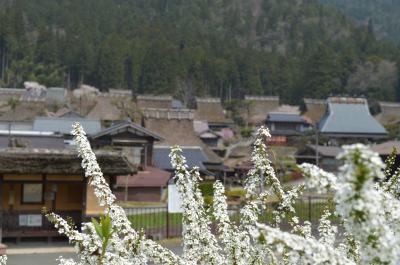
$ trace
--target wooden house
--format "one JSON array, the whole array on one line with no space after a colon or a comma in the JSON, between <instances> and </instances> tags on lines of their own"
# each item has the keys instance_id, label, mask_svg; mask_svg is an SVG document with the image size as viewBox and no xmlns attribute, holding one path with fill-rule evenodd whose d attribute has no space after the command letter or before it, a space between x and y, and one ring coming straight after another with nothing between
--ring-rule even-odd
<instances>
[{"instance_id":1,"label":"wooden house","mask_svg":"<svg viewBox=\"0 0 400 265\"><path fill-rule=\"evenodd\" d=\"M70 217L77 225L91 216L96 216L103 213L103 209L99 205L91 187L90 187L81 167L81 161L76 151L70 150L38 149L14 148L0 150L0 194L3 217L2 222L2 238L45 237L57 236L57 232L41 213L43 207L64 217ZM121 153L108 151L97 151L96 156L106 179L112 185L118 175L135 173L136 168Z\"/></svg>"},{"instance_id":2,"label":"wooden house","mask_svg":"<svg viewBox=\"0 0 400 265\"><path fill-rule=\"evenodd\" d=\"M245 104L246 108L241 111L243 119L249 123L249 125L256 126L263 124L265 121L265 115L272 111L276 110L279 106L279 97L275 96L257 96L245 95Z\"/></svg>"},{"instance_id":3,"label":"wooden house","mask_svg":"<svg viewBox=\"0 0 400 265\"><path fill-rule=\"evenodd\" d=\"M105 149L120 150L124 155L138 170L135 174L123 175L119 175L114 186L118 200L128 201L132 200L137 201L161 201L162 195L170 177L170 173L154 167L154 143L164 140L161 136L139 125L134 123L129 120L125 120L116 123L110 127L90 137L93 147L100 149Z\"/></svg>"}]
</instances>

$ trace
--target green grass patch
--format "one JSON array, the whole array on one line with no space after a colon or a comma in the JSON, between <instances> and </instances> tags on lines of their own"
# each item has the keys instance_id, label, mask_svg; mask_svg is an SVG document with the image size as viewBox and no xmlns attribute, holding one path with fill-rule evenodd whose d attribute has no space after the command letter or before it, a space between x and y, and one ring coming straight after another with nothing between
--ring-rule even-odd
<instances>
[{"instance_id":1,"label":"green grass patch","mask_svg":"<svg viewBox=\"0 0 400 265\"><path fill-rule=\"evenodd\" d=\"M156 213L151 213L139 214L129 215L128 218L132 224L133 228L137 230L144 229L159 229L167 227L167 212L154 212ZM169 226L172 227L177 226L181 226L182 222L182 213L169 213L168 216Z\"/></svg>"}]
</instances>

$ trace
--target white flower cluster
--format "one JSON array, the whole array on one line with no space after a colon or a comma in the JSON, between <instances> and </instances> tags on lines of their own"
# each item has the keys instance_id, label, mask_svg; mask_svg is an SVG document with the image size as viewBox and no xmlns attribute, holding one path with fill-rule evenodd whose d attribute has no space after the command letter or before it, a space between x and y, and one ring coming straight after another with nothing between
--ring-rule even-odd
<instances>
[{"instance_id":1,"label":"white flower cluster","mask_svg":"<svg viewBox=\"0 0 400 265\"><path fill-rule=\"evenodd\" d=\"M79 155L82 159L82 166L85 171L85 175L88 179L88 183L94 188L94 192L99 201L100 205L105 207L105 214L110 217L112 230L111 236L105 245L103 240L97 233L93 223L82 223L82 232L77 231L73 226L56 214L50 213L46 215L51 222L53 222L59 233L67 236L72 244L74 244L78 255L78 261L60 258L60 264L107 264L132 265L147 264L148 261L165 264L184 265L183 260L171 252L152 241L146 239L133 229L123 209L115 203L115 197L112 193L108 184L104 178L96 159L95 155L92 151L90 145L82 128L79 124L75 124L72 132L75 137Z\"/></svg>"},{"instance_id":2,"label":"white flower cluster","mask_svg":"<svg viewBox=\"0 0 400 265\"><path fill-rule=\"evenodd\" d=\"M343 146L344 152L337 157L345 162L337 176L326 172L312 165L304 164L300 167L308 180L308 186L317 190L334 192L334 201L336 205L336 213L342 221L345 229L344 241L338 245L337 250L350 260L359 264L400 264L400 205L395 187L399 187L399 180L395 175L386 182L386 177L389 172L378 155L362 144L356 144L349 146ZM326 212L322 217L319 228L321 244L328 245L333 248L335 241L336 228L332 227L328 218L330 214Z\"/></svg>"},{"instance_id":3,"label":"white flower cluster","mask_svg":"<svg viewBox=\"0 0 400 265\"><path fill-rule=\"evenodd\" d=\"M5 255L1 255L0 258L0 265L5 265L7 262L7 256Z\"/></svg>"},{"instance_id":4,"label":"white flower cluster","mask_svg":"<svg viewBox=\"0 0 400 265\"><path fill-rule=\"evenodd\" d=\"M171 162L175 170L174 178L183 203L183 255L180 257L153 241L149 240L133 229L123 209L115 203L115 198L106 182L81 126L76 124L73 131L88 182L93 187L100 204L105 207L105 217L95 222L83 223L81 233L75 226L54 213L45 213L49 220L54 223L60 234L66 235L75 247L78 255L77 260L58 258L61 265L81 265L85 264L102 265L135 265L152 263L174 265L262 265L333 264L344 265L353 264L368 265L383 264L388 265L400 264L400 205L394 189L387 187L400 187L398 179L385 182L384 165L378 156L363 145L346 146L340 158L344 160L344 165L337 176L326 172L312 165L302 165L301 169L308 180L308 187L324 192L334 193L334 200L336 207L334 218L340 218L346 231L341 237L337 236L338 230L331 222L332 213L325 209L318 227L319 236L312 235L311 223L307 222L300 224L295 212L294 203L303 190L303 186L295 187L288 191L284 191L268 159L266 143L269 133L267 129L259 128L252 156L253 167L248 173L245 184L246 202L240 211L239 224L230 219L224 186L218 180L214 185L214 200L211 210L207 210L198 186L200 175L197 168L189 170L179 147L174 147L170 153ZM260 223L259 218L266 210L266 199L270 196L278 199L277 209L273 213L276 219L270 226ZM277 226L285 216L292 228L291 233L281 231ZM211 224L214 219L217 223L217 234L212 233ZM7 256L0 256L0 265L6 263ZM103 230L100 234L98 225L102 225ZM381 185L374 184L374 180L379 180Z\"/></svg>"}]
</instances>

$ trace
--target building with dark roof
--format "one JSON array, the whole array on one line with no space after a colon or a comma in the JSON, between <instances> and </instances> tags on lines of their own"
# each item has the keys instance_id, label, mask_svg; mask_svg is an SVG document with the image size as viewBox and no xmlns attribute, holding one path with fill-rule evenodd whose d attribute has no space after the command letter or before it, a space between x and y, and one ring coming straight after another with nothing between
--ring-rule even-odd
<instances>
[{"instance_id":1,"label":"building with dark roof","mask_svg":"<svg viewBox=\"0 0 400 265\"><path fill-rule=\"evenodd\" d=\"M332 97L327 100L328 104L326 113L319 122L318 126L320 134L330 137L347 139L356 138L372 139L383 138L387 137L387 131L371 114L369 110L367 101L362 98L344 98Z\"/></svg>"},{"instance_id":2,"label":"building with dark roof","mask_svg":"<svg viewBox=\"0 0 400 265\"><path fill-rule=\"evenodd\" d=\"M300 135L310 129L310 124L303 117L298 114L290 113L286 113L270 112L267 117L265 122L270 131L271 135L276 136L295 136Z\"/></svg>"},{"instance_id":3,"label":"building with dark roof","mask_svg":"<svg viewBox=\"0 0 400 265\"><path fill-rule=\"evenodd\" d=\"M101 122L97 119L80 118L74 117L37 117L33 123L33 131L47 131L54 132L62 134L66 136L71 136L72 125L77 122L81 124L86 133L89 135L95 134L101 131Z\"/></svg>"},{"instance_id":4,"label":"building with dark roof","mask_svg":"<svg viewBox=\"0 0 400 265\"><path fill-rule=\"evenodd\" d=\"M24 148L8 148L0 150L0 188L2 196L0 197L3 215L2 220L2 238L17 238L17 242L21 237L46 237L59 236L57 231L46 219L42 213L43 207L64 217L70 217L78 227L83 220L104 213L104 207L99 206L92 187L88 183L81 165L81 160L75 150L64 150ZM120 152L110 151L102 151L96 150L95 154L106 180L110 185L112 190L117 176L121 175L130 175L136 173L136 169Z\"/></svg>"},{"instance_id":5,"label":"building with dark roof","mask_svg":"<svg viewBox=\"0 0 400 265\"><path fill-rule=\"evenodd\" d=\"M187 164L189 168L198 167L201 171L206 172L207 170L205 163L209 162L208 158L201 148L197 146L181 146L182 154L186 159ZM171 147L161 146L156 146L154 149L154 165L159 168L166 170L173 171L174 169L171 164L169 155L171 151Z\"/></svg>"},{"instance_id":6,"label":"building with dark roof","mask_svg":"<svg viewBox=\"0 0 400 265\"><path fill-rule=\"evenodd\" d=\"M308 163L314 164L318 166L326 171L331 172L337 172L339 168L343 163L336 158L343 150L341 147L335 146L311 145L306 145L306 146L298 150L295 155L296 161L297 164Z\"/></svg>"},{"instance_id":7,"label":"building with dark roof","mask_svg":"<svg viewBox=\"0 0 400 265\"><path fill-rule=\"evenodd\" d=\"M95 148L110 148L122 150L131 162L141 168L152 165L153 157L153 148L154 142L163 140L163 138L157 134L139 125L128 120L117 122L110 127L90 136L92 144Z\"/></svg>"}]
</instances>

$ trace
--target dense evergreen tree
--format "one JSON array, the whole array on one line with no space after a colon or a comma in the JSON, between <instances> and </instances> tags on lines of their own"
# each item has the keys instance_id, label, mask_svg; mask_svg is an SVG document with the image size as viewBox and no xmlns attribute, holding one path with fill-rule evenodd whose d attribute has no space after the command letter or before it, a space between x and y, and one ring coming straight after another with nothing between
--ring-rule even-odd
<instances>
[{"instance_id":1,"label":"dense evergreen tree","mask_svg":"<svg viewBox=\"0 0 400 265\"><path fill-rule=\"evenodd\" d=\"M357 26L338 11L320 4L317 0L306 1L286 0L279 1L269 0L230 1L182 0L87 0L83 1L73 0L0 0L0 86L21 86L24 80L35 80L49 86L64 86L73 88L84 82L104 90L111 88L126 88L138 93L172 94L183 99L190 99L197 95L207 95L220 97L224 100L242 97L246 94L279 95L285 103L299 103L303 97L324 97L328 95L348 92L348 81L359 66L371 61L385 60L392 63L399 53L397 46L377 39L371 30L376 31L375 20L371 21L370 26ZM352 94L378 95L389 100L395 92L396 86L379 80L361 91L351 90Z\"/></svg>"}]
</instances>

